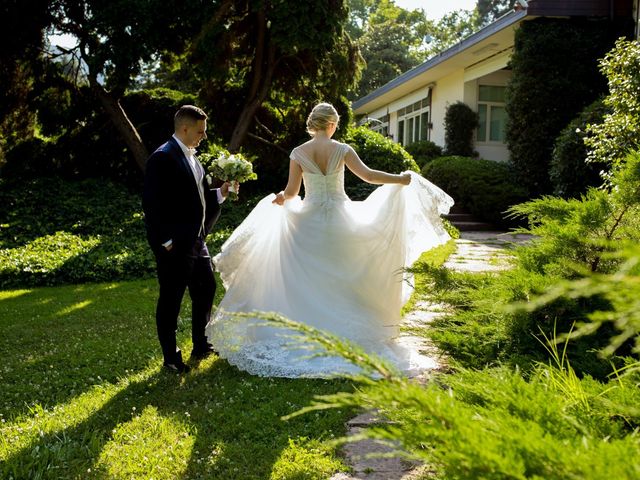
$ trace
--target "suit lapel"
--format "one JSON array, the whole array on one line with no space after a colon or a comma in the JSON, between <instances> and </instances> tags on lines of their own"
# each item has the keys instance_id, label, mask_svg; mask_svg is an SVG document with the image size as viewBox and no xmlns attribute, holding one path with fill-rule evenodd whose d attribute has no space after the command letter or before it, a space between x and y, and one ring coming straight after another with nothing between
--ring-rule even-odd
<instances>
[{"instance_id":1,"label":"suit lapel","mask_svg":"<svg viewBox=\"0 0 640 480\"><path fill-rule=\"evenodd\" d=\"M172 150L172 153L180 163L185 170L193 177L193 173L186 157L183 151L179 145L173 137L171 137L168 142L171 146Z\"/></svg>"}]
</instances>

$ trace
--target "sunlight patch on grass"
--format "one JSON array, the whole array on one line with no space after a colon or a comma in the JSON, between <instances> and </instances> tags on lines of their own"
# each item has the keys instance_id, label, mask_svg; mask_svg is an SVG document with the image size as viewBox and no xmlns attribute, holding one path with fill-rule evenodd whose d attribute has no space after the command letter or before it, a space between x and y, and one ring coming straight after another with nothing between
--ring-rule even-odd
<instances>
[{"instance_id":1,"label":"sunlight patch on grass","mask_svg":"<svg viewBox=\"0 0 640 480\"><path fill-rule=\"evenodd\" d=\"M32 290L27 289L23 289L21 290L10 290L0 291L0 301L5 300L16 298L21 296L24 295L31 293Z\"/></svg>"},{"instance_id":2,"label":"sunlight patch on grass","mask_svg":"<svg viewBox=\"0 0 640 480\"><path fill-rule=\"evenodd\" d=\"M177 414L171 417L161 415L155 406L147 406L137 415L135 411L136 407L132 407L133 418L129 422L123 423L114 428L112 438L104 447L97 462L96 468L104 472L111 478L148 478L159 479L180 478L185 472L192 455L194 446L195 438L190 433L189 417L185 415L181 417ZM199 457L196 461L201 462Z\"/></svg>"},{"instance_id":3,"label":"sunlight patch on grass","mask_svg":"<svg viewBox=\"0 0 640 480\"><path fill-rule=\"evenodd\" d=\"M455 240L451 239L447 243L438 246L422 253L420 257L414 264L411 270L418 270L425 264L434 268L443 265L446 261L456 250L456 245ZM425 296L428 292L429 286L423 275L417 274L414 277L414 290L408 302L402 307L402 316L415 309L417 300Z\"/></svg>"},{"instance_id":4,"label":"sunlight patch on grass","mask_svg":"<svg viewBox=\"0 0 640 480\"><path fill-rule=\"evenodd\" d=\"M92 303L94 303L90 300L86 300L69 306L56 312L54 315L59 316L65 316L75 311L80 310L88 306Z\"/></svg>"},{"instance_id":5,"label":"sunlight patch on grass","mask_svg":"<svg viewBox=\"0 0 640 480\"><path fill-rule=\"evenodd\" d=\"M331 458L327 446L316 440L310 441L304 437L296 441L289 439L289 445L284 449L275 463L269 480L280 480L296 478L313 479L323 480L330 477L333 472L340 471L347 471L349 468L335 458Z\"/></svg>"}]
</instances>

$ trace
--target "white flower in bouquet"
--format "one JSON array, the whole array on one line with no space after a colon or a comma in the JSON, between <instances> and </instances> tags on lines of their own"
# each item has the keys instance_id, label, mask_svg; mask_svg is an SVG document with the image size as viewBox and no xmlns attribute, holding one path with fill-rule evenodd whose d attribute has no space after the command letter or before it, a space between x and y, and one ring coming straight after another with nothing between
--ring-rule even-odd
<instances>
[{"instance_id":1,"label":"white flower in bouquet","mask_svg":"<svg viewBox=\"0 0 640 480\"><path fill-rule=\"evenodd\" d=\"M213 161L209 167L209 173L213 176L227 182L236 182L241 183L248 180L256 179L257 175L253 171L252 164L241 154L230 154L221 152ZM232 186L229 189L229 195L233 200L237 199L237 193Z\"/></svg>"}]
</instances>

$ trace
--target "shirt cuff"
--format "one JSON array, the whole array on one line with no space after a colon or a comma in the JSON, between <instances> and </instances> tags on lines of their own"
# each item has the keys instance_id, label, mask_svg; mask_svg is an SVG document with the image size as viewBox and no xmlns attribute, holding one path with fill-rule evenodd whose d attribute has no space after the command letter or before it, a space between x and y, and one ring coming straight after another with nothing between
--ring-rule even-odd
<instances>
[{"instance_id":1,"label":"shirt cuff","mask_svg":"<svg viewBox=\"0 0 640 480\"><path fill-rule=\"evenodd\" d=\"M220 188L216 188L216 192L217 198L219 204L223 203L225 200L225 196L224 198L222 194Z\"/></svg>"},{"instance_id":2,"label":"shirt cuff","mask_svg":"<svg viewBox=\"0 0 640 480\"><path fill-rule=\"evenodd\" d=\"M162 246L166 248L170 246L173 243L172 239L169 240L161 244Z\"/></svg>"}]
</instances>

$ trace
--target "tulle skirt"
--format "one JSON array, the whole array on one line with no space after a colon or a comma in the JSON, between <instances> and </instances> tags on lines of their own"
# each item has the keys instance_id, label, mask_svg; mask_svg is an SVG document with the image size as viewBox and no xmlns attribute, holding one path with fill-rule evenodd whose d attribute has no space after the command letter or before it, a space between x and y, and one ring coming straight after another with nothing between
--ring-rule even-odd
<instances>
[{"instance_id":1,"label":"tulle skirt","mask_svg":"<svg viewBox=\"0 0 640 480\"><path fill-rule=\"evenodd\" d=\"M412 280L405 270L426 250L446 242L449 238L438 215L448 212L453 201L445 192L413 172L410 186L386 185L379 187L364 201L353 201L343 198L306 201L297 197L280 206L272 204L274 194L263 198L222 247L214 262L227 291L206 331L209 340L224 358L241 369L262 376L299 377L324 377L347 373L356 373L359 369L337 355L312 356L306 340L290 330L263 325L259 318L233 317L234 312L276 312L290 319L333 334L359 345L366 351L382 356L402 371L410 372L419 367L410 351L397 345L401 306L411 297Z\"/></svg>"}]
</instances>

